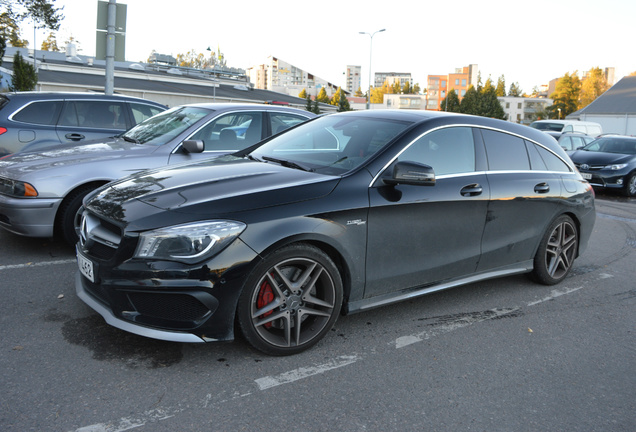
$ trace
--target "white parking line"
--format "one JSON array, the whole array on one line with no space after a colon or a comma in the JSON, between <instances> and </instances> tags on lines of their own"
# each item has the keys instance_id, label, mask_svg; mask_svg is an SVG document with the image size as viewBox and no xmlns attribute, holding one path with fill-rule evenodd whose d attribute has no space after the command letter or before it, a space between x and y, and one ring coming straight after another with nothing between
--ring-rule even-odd
<instances>
[{"instance_id":1,"label":"white parking line","mask_svg":"<svg viewBox=\"0 0 636 432\"><path fill-rule=\"evenodd\" d=\"M527 306L532 306L548 301L552 300L563 295L566 295L579 290L583 288L584 287L579 287L577 288L564 288L566 289L560 291L558 290L553 290L550 295L542 299L532 302L528 303Z\"/></svg>"},{"instance_id":2,"label":"white parking line","mask_svg":"<svg viewBox=\"0 0 636 432\"><path fill-rule=\"evenodd\" d=\"M21 264L10 265L6 265L0 266L0 271L5 270L14 269L18 269L32 267L37 267L55 265L75 263L77 262L76 259L68 259L64 260L50 261L36 262L32 262Z\"/></svg>"},{"instance_id":3,"label":"white parking line","mask_svg":"<svg viewBox=\"0 0 636 432\"><path fill-rule=\"evenodd\" d=\"M290 371L284 373L276 376L269 376L261 378L255 380L260 390L263 390L280 385L289 383L312 376L319 374L354 363L360 359L357 355L351 356L341 356L327 363L311 367L305 367Z\"/></svg>"}]
</instances>

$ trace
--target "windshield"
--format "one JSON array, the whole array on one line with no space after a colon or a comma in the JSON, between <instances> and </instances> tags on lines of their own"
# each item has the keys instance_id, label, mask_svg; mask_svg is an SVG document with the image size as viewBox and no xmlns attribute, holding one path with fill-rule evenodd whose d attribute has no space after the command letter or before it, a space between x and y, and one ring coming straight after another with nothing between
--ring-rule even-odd
<instances>
[{"instance_id":1,"label":"windshield","mask_svg":"<svg viewBox=\"0 0 636 432\"><path fill-rule=\"evenodd\" d=\"M601 152L621 154L636 154L636 139L613 137L609 137L605 138L600 138L594 141L583 148L583 150Z\"/></svg>"},{"instance_id":2,"label":"windshield","mask_svg":"<svg viewBox=\"0 0 636 432\"><path fill-rule=\"evenodd\" d=\"M534 122L529 126L531 127L539 130L546 131L553 131L558 132L562 131L564 125L560 123L542 122Z\"/></svg>"},{"instance_id":3,"label":"windshield","mask_svg":"<svg viewBox=\"0 0 636 432\"><path fill-rule=\"evenodd\" d=\"M162 145L169 141L212 112L212 110L199 107L177 107L163 112L145 120L120 136L125 139L139 144L158 145Z\"/></svg>"},{"instance_id":4,"label":"windshield","mask_svg":"<svg viewBox=\"0 0 636 432\"><path fill-rule=\"evenodd\" d=\"M358 167L388 144L395 137L412 124L411 122L391 120L343 114L333 114L315 120L284 133L259 147L251 153L251 157L261 160L277 163L282 165L330 175L340 175Z\"/></svg>"}]
</instances>

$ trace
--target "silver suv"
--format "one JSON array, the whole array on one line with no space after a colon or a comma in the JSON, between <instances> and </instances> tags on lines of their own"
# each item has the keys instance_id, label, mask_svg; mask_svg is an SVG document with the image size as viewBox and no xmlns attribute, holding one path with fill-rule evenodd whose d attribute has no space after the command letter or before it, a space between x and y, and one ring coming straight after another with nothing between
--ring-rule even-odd
<instances>
[{"instance_id":1,"label":"silver suv","mask_svg":"<svg viewBox=\"0 0 636 432\"><path fill-rule=\"evenodd\" d=\"M60 144L79 144L87 140L104 138L120 134L146 119L165 110L165 106L152 101L126 96L115 95L111 96L95 93L18 92L0 94L0 156L23 151L38 151Z\"/></svg>"}]
</instances>

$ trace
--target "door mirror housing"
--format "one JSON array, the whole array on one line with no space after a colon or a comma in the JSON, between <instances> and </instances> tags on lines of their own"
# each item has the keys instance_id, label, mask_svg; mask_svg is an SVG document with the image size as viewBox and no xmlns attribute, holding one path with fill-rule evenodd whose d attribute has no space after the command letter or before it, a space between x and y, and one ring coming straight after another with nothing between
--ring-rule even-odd
<instances>
[{"instance_id":1,"label":"door mirror housing","mask_svg":"<svg viewBox=\"0 0 636 432\"><path fill-rule=\"evenodd\" d=\"M204 150L204 144L202 140L187 140L183 141L182 146L183 151L187 154L194 153L202 153Z\"/></svg>"},{"instance_id":2,"label":"door mirror housing","mask_svg":"<svg viewBox=\"0 0 636 432\"><path fill-rule=\"evenodd\" d=\"M382 178L384 183L390 185L396 185L401 184L419 186L434 186L436 181L434 171L431 166L414 162L406 161L395 163L391 177Z\"/></svg>"}]
</instances>

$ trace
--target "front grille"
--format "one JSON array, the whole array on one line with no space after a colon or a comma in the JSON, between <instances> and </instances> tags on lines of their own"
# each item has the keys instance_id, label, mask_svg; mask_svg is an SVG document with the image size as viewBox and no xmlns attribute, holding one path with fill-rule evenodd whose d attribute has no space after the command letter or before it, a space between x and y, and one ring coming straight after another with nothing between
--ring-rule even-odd
<instances>
[{"instance_id":1,"label":"front grille","mask_svg":"<svg viewBox=\"0 0 636 432\"><path fill-rule=\"evenodd\" d=\"M99 259L106 260L113 258L121 241L122 232L119 227L86 211L81 214L79 222L79 240L84 252L89 255Z\"/></svg>"},{"instance_id":2,"label":"front grille","mask_svg":"<svg viewBox=\"0 0 636 432\"><path fill-rule=\"evenodd\" d=\"M143 316L164 320L182 322L195 322L204 318L211 311L193 296L185 294L173 294L145 293L135 292L133 293L128 293L128 297L135 310Z\"/></svg>"}]
</instances>

